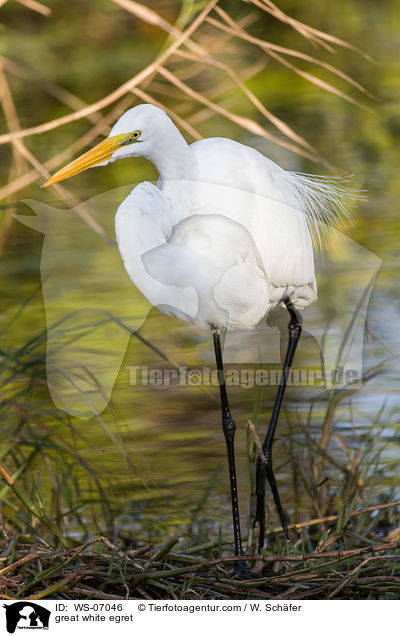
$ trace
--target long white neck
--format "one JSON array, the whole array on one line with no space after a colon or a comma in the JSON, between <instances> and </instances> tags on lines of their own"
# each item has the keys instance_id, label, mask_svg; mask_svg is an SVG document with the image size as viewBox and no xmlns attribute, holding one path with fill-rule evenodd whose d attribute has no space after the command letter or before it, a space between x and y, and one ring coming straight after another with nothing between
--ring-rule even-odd
<instances>
[{"instance_id":1,"label":"long white neck","mask_svg":"<svg viewBox=\"0 0 400 636\"><path fill-rule=\"evenodd\" d=\"M166 125L159 129L159 133L156 145L146 153L146 158L150 160L155 166L159 173L161 182L180 180L191 180L194 176L194 160L189 146L179 131L175 126L171 120L166 118L163 123Z\"/></svg>"}]
</instances>

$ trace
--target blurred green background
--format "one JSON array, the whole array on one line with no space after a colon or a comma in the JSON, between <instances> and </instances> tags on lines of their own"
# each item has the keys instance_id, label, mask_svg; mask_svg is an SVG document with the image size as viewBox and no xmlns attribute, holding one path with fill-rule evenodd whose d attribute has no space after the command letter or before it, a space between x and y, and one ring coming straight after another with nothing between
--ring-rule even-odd
<instances>
[{"instance_id":1,"label":"blurred green background","mask_svg":"<svg viewBox=\"0 0 400 636\"><path fill-rule=\"evenodd\" d=\"M119 256L76 216L76 229L62 241L57 272L58 295L47 318L51 324L67 315L64 337L81 339L90 333L90 346L112 356L128 333L116 323L98 324L98 317L74 312L103 303L103 289L119 318L129 317L140 327L141 340L132 335L107 409L83 420L69 415L53 404L46 383L46 317L41 289L40 263L44 235L14 220L13 214L28 215L27 198L60 208L112 191L100 210L91 202L88 208L113 240L113 215L123 195L112 189L158 178L154 167L144 160L129 160L86 172L66 184L66 193L40 190L45 163L88 134L87 141L50 166L51 172L102 138L118 115L113 109L120 105L121 111L145 99L129 92L124 98L76 121L23 139L24 147L8 143L1 146L0 259L1 298L0 461L33 505L32 510L4 483L0 492L5 520L21 530L54 524L62 534L81 539L106 529L137 543L148 530L160 536L185 532L207 538L230 532L230 505L217 388L130 386L127 365L143 364L159 368L181 365L213 364L210 335L154 311L127 280L121 288L112 277ZM338 0L334 3L279 0L279 8L296 20L343 39L372 58L340 45L329 51L250 2L219 2L219 6L251 36L315 57L349 75L366 89L368 95L322 68L300 59L285 57L302 70L348 94L357 105L309 81L250 42L219 29L212 20L224 21L213 9L192 38L214 59L231 67L266 108L304 138L341 175L354 175L355 186L367 191L368 200L360 204L348 236L383 261L369 303L365 334L364 369L371 377L359 391L330 395L305 389L289 389L286 410L280 421L275 463L284 503L292 522L338 511L341 505L362 505L399 496L398 356L400 352L399 257L400 221L397 207L400 190L398 147L400 134L399 72L400 16L397 1ZM0 8L2 71L2 133L40 125L100 100L150 64L172 41L163 29L140 18L110 0L53 1L39 11L10 0ZM254 147L287 169L320 174L331 173L321 160L313 161L242 127L182 91L160 74L153 74L139 87L205 136L227 136ZM165 66L197 93L232 113L250 118L282 140L285 136L276 130L222 69L173 55ZM252 415L262 435L275 391L232 387L229 398L238 425L237 442L242 516L245 524L249 497L245 423ZM328 323L344 299L351 299L358 278L345 267L331 267L327 254L319 282L318 320ZM165 1L145 5L183 31L208 3ZM329 433L328 459L317 450L324 421ZM272 526L277 526L276 510L271 506ZM188 141L194 141L187 130L182 131Z\"/></svg>"}]
</instances>

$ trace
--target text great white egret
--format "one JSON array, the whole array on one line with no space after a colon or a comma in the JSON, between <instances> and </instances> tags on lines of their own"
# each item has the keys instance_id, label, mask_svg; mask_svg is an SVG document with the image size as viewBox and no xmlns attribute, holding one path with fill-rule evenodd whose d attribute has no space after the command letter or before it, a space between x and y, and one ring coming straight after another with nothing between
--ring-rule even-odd
<instances>
[{"instance_id":1,"label":"text great white egret","mask_svg":"<svg viewBox=\"0 0 400 636\"><path fill-rule=\"evenodd\" d=\"M220 333L223 329L252 329L276 306L283 304L290 314L288 347L281 380L263 448L266 462L258 458L256 480L256 521L259 525L259 548L263 546L265 529L265 483L268 479L286 537L288 532L273 471L271 454L273 439L289 371L300 335L302 321L299 311L318 298L314 267L313 242L322 242L328 226L339 227L345 222L356 195L331 179L285 171L251 147L223 138L204 139L189 145L163 110L152 105L142 104L127 111L116 123L106 139L59 171L43 185L49 186L93 166L99 166L124 157L145 157L155 165L159 173L157 185L146 182L137 185L119 207L115 219L117 243L127 272L133 282L150 302L162 311L212 331L219 378L223 429L227 445L236 556L243 556L240 528L234 450L235 423L230 412L224 378ZM239 572L246 568L241 561L236 568Z\"/></svg>"}]
</instances>

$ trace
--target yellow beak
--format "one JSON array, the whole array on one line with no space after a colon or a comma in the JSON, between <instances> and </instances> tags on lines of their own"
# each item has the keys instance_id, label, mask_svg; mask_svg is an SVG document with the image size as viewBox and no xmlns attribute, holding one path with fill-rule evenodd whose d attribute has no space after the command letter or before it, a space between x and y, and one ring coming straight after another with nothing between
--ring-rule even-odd
<instances>
[{"instance_id":1,"label":"yellow beak","mask_svg":"<svg viewBox=\"0 0 400 636\"><path fill-rule=\"evenodd\" d=\"M77 174L85 170L111 158L112 154L119 148L132 142L130 134L121 134L111 137L105 139L93 148L82 155L57 172L44 183L42 187L47 187Z\"/></svg>"}]
</instances>

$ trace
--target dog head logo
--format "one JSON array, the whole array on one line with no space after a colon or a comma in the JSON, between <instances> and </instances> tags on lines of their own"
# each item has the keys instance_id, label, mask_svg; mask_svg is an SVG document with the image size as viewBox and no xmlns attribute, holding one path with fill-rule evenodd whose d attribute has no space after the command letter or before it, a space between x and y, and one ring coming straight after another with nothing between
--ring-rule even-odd
<instances>
[{"instance_id":1,"label":"dog head logo","mask_svg":"<svg viewBox=\"0 0 400 636\"><path fill-rule=\"evenodd\" d=\"M22 601L3 606L6 612L6 627L8 633L13 634L16 629L48 629L49 621L51 612L45 608L35 603Z\"/></svg>"}]
</instances>

